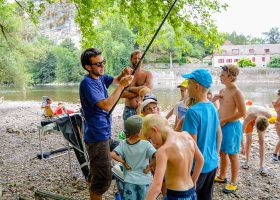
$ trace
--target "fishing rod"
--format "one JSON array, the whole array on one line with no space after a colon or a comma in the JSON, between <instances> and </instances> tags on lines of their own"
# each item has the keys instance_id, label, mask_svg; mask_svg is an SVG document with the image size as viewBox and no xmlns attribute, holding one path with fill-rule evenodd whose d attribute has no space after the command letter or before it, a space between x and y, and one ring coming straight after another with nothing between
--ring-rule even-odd
<instances>
[{"instance_id":1,"label":"fishing rod","mask_svg":"<svg viewBox=\"0 0 280 200\"><path fill-rule=\"evenodd\" d=\"M174 1L164 18L161 23L157 30L153 36L151 40L145 50L140 59L137 63L133 70L132 75L134 75L139 66L146 54L153 42L159 32L166 20L176 3L177 1L178 0L174 0ZM108 116L111 115L111 114L116 106L121 97L121 96L126 88L124 88L121 93L119 97L118 98L118 99L110 111L109 110Z\"/></svg>"}]
</instances>

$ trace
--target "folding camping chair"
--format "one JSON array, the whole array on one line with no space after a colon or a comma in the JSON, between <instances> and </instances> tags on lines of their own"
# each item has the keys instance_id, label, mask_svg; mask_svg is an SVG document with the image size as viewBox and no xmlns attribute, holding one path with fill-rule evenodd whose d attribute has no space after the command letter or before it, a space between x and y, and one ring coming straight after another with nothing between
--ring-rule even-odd
<instances>
[{"instance_id":1,"label":"folding camping chair","mask_svg":"<svg viewBox=\"0 0 280 200\"><path fill-rule=\"evenodd\" d=\"M37 154L37 157L42 160L55 158L61 156L65 154L55 155L55 156L52 154L63 152L68 150L68 153L70 153L70 147L71 146L67 145L67 148L61 148L56 150L50 151L45 151L43 150L42 137L45 133L52 130L59 131L59 130L56 124L56 118L43 118L41 121L41 126L37 126L39 135L40 153Z\"/></svg>"},{"instance_id":2,"label":"folding camping chair","mask_svg":"<svg viewBox=\"0 0 280 200\"><path fill-rule=\"evenodd\" d=\"M60 130L63 134L64 138L68 141L73 148L76 156L80 165L80 167L84 176L86 180L89 180L89 160L85 145L82 139L82 137L84 130L84 121L81 114L79 113L75 113L71 114L63 115L56 120L56 122Z\"/></svg>"}]
</instances>

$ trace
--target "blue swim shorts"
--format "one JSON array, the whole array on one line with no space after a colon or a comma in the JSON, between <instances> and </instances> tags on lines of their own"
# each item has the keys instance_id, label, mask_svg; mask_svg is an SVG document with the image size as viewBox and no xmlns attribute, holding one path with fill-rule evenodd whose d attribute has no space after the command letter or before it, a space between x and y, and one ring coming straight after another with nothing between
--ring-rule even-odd
<instances>
[{"instance_id":1,"label":"blue swim shorts","mask_svg":"<svg viewBox=\"0 0 280 200\"><path fill-rule=\"evenodd\" d=\"M124 200L141 200L145 200L146 194L149 188L149 185L139 185L128 183L125 182L123 197Z\"/></svg>"},{"instance_id":2,"label":"blue swim shorts","mask_svg":"<svg viewBox=\"0 0 280 200\"><path fill-rule=\"evenodd\" d=\"M137 114L136 108L125 106L123 113L123 119L124 121L130 117L134 115L138 115Z\"/></svg>"},{"instance_id":3,"label":"blue swim shorts","mask_svg":"<svg viewBox=\"0 0 280 200\"><path fill-rule=\"evenodd\" d=\"M164 199L165 200L197 200L197 195L194 187L190 189L185 191L176 191L168 189L167 188L167 193Z\"/></svg>"},{"instance_id":4,"label":"blue swim shorts","mask_svg":"<svg viewBox=\"0 0 280 200\"><path fill-rule=\"evenodd\" d=\"M242 136L242 126L240 121L236 121L232 122L229 122L225 124L222 128L222 136L221 151L227 154L235 154L239 153L240 149L241 142Z\"/></svg>"}]
</instances>

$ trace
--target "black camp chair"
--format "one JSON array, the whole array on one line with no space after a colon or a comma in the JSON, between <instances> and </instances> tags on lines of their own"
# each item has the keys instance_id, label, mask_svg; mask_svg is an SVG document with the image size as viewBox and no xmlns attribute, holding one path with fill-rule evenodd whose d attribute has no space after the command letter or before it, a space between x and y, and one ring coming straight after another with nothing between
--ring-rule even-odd
<instances>
[{"instance_id":1,"label":"black camp chair","mask_svg":"<svg viewBox=\"0 0 280 200\"><path fill-rule=\"evenodd\" d=\"M80 165L80 167L84 176L86 180L89 180L89 162L88 155L86 150L85 145L82 139L83 132L84 128L84 121L80 113L76 113L72 114L66 115L60 117L56 120L57 126L58 124L59 129L63 134L64 138L70 143L74 150L76 156Z\"/></svg>"}]
</instances>

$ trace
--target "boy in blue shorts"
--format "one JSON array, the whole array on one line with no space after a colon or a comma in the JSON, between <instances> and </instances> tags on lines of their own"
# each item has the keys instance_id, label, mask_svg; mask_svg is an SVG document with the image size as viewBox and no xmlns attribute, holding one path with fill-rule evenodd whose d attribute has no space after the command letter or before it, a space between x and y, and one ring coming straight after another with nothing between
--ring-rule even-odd
<instances>
[{"instance_id":1,"label":"boy in blue shorts","mask_svg":"<svg viewBox=\"0 0 280 200\"><path fill-rule=\"evenodd\" d=\"M149 141L140 139L139 135L142 125L142 117L135 115L130 117L126 120L124 124L126 137L127 139L119 144L113 151L111 154L113 159L117 160L123 164L125 168L124 173L124 182L125 182L123 198L125 200L144 200L146 196L146 193L152 181L152 175L150 172L146 174L145 170L149 164L149 158L152 158L156 151L152 144Z\"/></svg>"},{"instance_id":2,"label":"boy in blue shorts","mask_svg":"<svg viewBox=\"0 0 280 200\"><path fill-rule=\"evenodd\" d=\"M214 95L214 101L219 100L220 105L219 110L220 119L220 123L222 127L222 140L220 156L220 176L215 177L215 181L221 183L227 183L226 174L228 166L227 156L229 158L231 165L231 178L230 182L226 184L223 190L224 193L231 193L236 191L237 187L237 181L239 169L239 157L238 155L240 148L242 136L242 126L239 119L246 116L246 108L244 98L241 92L237 86L236 86L235 82L239 73L238 67L234 65L222 66L222 71L220 77L221 83L225 85L225 88L220 91L219 95Z\"/></svg>"}]
</instances>

